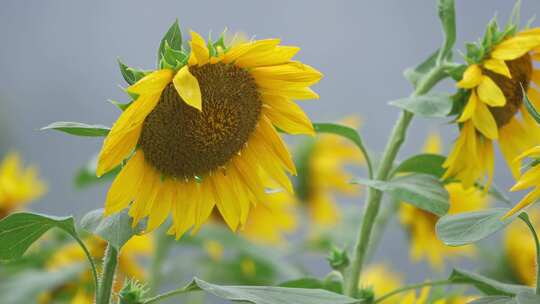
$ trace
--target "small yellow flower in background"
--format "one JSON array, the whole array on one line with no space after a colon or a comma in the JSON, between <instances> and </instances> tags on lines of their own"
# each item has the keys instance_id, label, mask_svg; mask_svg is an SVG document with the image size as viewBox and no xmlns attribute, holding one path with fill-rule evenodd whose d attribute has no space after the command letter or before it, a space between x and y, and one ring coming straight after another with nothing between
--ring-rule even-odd
<instances>
[{"instance_id":1,"label":"small yellow flower in background","mask_svg":"<svg viewBox=\"0 0 540 304\"><path fill-rule=\"evenodd\" d=\"M127 278L131 278L139 280L143 280L145 276L145 272L139 260L142 257L147 257L153 255L153 241L150 235L133 236L122 248L119 254L118 267L114 290L119 291ZM54 291L42 294L39 298L41 304L55 303L54 300L57 293L72 295L70 304L88 304L93 303L93 281L90 271L82 273L78 281L70 282ZM58 250L51 258L45 267L50 270L55 270L86 262L86 257L79 245L75 243L71 243ZM96 237L90 237L84 241L94 259L102 259L107 243Z\"/></svg>"},{"instance_id":2,"label":"small yellow flower in background","mask_svg":"<svg viewBox=\"0 0 540 304\"><path fill-rule=\"evenodd\" d=\"M532 286L536 285L536 252L534 240L528 227L521 221L517 221L511 224L505 231L504 236L504 248L507 259L515 275L519 280L521 284ZM534 226L539 227L540 223L540 210L536 209L528 214Z\"/></svg>"},{"instance_id":3,"label":"small yellow flower in background","mask_svg":"<svg viewBox=\"0 0 540 304\"><path fill-rule=\"evenodd\" d=\"M152 72L126 90L139 96L117 120L103 144L98 163L97 175L102 175L129 158L110 188L105 205L105 214L110 215L128 207L135 224L148 215L148 230L156 229L171 214L174 223L169 232L179 237L191 228L199 229L216 207L229 227L234 230L246 223L252 205L265 200L265 186L259 172L264 172L289 192L293 189L287 173L296 174L296 169L285 145L274 126L291 134L315 134L310 120L293 100L319 98L309 87L321 80L322 74L310 66L291 60L300 48L280 45L280 39L251 41L234 45L227 49L217 48L217 53L211 54L206 42L198 33L191 32L191 52L187 65L176 71L165 69Z\"/></svg>"},{"instance_id":4,"label":"small yellow flower in background","mask_svg":"<svg viewBox=\"0 0 540 304\"><path fill-rule=\"evenodd\" d=\"M478 179L486 179L488 187L492 180L494 169L494 152L493 143L498 141L503 155L514 177L519 178L519 163L513 162L515 158L526 150L540 143L540 129L524 107L523 101L522 86L535 106L540 107L540 92L534 87L540 85L540 70L534 69L533 62L540 60L540 28L534 28L516 33L511 33L487 49L486 55L481 58L476 58L478 62L469 64L457 86L468 94L468 99L458 119L460 126L460 134L444 165L447 169L445 177L454 177L462 181L466 187L471 187Z\"/></svg>"},{"instance_id":5,"label":"small yellow flower in background","mask_svg":"<svg viewBox=\"0 0 540 304\"><path fill-rule=\"evenodd\" d=\"M435 215L406 203L402 203L399 210L399 218L401 223L405 226L410 237L410 254L413 260L417 261L426 258L432 267L440 271L444 268L444 259L459 256L471 256L474 252L474 247L470 246L454 247L447 246L439 240L436 234L435 226L439 218ZM454 214L471 211L480 210L488 206L489 200L487 196L480 190L474 187L466 189L461 183L454 182L444 185L449 194L450 208L447 214ZM424 152L431 153L441 153L442 147L441 148L440 137L436 133L432 133L429 137L424 147Z\"/></svg>"},{"instance_id":6,"label":"small yellow flower in background","mask_svg":"<svg viewBox=\"0 0 540 304\"><path fill-rule=\"evenodd\" d=\"M404 280L401 275L393 272L385 264L374 264L366 268L362 275L359 288L361 289L372 288L376 298L386 294L399 288L404 285ZM390 304L400 304L402 299L402 295L397 295L386 300L383 303Z\"/></svg>"},{"instance_id":7,"label":"small yellow flower in background","mask_svg":"<svg viewBox=\"0 0 540 304\"><path fill-rule=\"evenodd\" d=\"M337 223L341 216L339 208L334 198L334 194L359 195L359 190L358 186L350 184L353 175L347 171L345 167L352 165L363 165L365 161L361 153L357 147L348 140L334 135L320 135L315 139L309 140L301 146L298 152L299 157L296 164L303 169L299 173L296 192L301 201L307 206L310 216L315 223L322 225L332 225ZM342 121L342 124L356 128L360 125L358 118L347 118Z\"/></svg>"},{"instance_id":8,"label":"small yellow flower in background","mask_svg":"<svg viewBox=\"0 0 540 304\"><path fill-rule=\"evenodd\" d=\"M256 265L254 261L252 259L248 258L243 258L240 264L240 268L243 275L247 277L255 277L256 275Z\"/></svg>"},{"instance_id":9,"label":"small yellow flower in background","mask_svg":"<svg viewBox=\"0 0 540 304\"><path fill-rule=\"evenodd\" d=\"M215 240L206 240L203 245L204 248L206 252L211 259L216 262L221 260L223 257L224 252L224 248L222 244L219 241Z\"/></svg>"},{"instance_id":10,"label":"small yellow flower in background","mask_svg":"<svg viewBox=\"0 0 540 304\"><path fill-rule=\"evenodd\" d=\"M12 212L23 207L27 204L43 195L46 191L46 186L38 177L38 172L36 168L32 166L25 168L22 165L19 155L15 153L9 153L0 164L0 219L8 215Z\"/></svg>"},{"instance_id":11,"label":"small yellow flower in background","mask_svg":"<svg viewBox=\"0 0 540 304\"><path fill-rule=\"evenodd\" d=\"M533 165L520 177L515 185L511 189L511 191L517 191L527 189L532 187L534 189L527 194L524 198L505 215L505 218L514 214L537 201L540 197L540 166L536 165ZM532 158L540 158L540 145L526 151L517 158L515 159L515 163L520 164L522 160L529 157Z\"/></svg>"}]
</instances>

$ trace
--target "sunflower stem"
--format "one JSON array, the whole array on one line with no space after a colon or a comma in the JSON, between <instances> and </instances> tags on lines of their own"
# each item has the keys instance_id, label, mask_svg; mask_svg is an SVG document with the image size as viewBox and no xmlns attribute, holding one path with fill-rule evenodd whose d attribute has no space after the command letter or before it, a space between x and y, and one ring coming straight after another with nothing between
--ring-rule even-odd
<instances>
[{"instance_id":1,"label":"sunflower stem","mask_svg":"<svg viewBox=\"0 0 540 304\"><path fill-rule=\"evenodd\" d=\"M110 302L116 269L118 258L118 253L117 249L113 247L109 242L108 244L105 253L103 264L103 271L99 287L98 299L97 297L96 302L98 304L110 304Z\"/></svg>"},{"instance_id":2,"label":"sunflower stem","mask_svg":"<svg viewBox=\"0 0 540 304\"><path fill-rule=\"evenodd\" d=\"M530 230L535 242L536 254L536 268L537 272L536 277L536 294L540 296L540 244L538 236L534 227L530 220L528 215L526 212L522 212L519 216L520 219L524 221Z\"/></svg>"},{"instance_id":3,"label":"sunflower stem","mask_svg":"<svg viewBox=\"0 0 540 304\"><path fill-rule=\"evenodd\" d=\"M374 224L379 211L383 193L377 189L369 188L367 195L367 201L356 244L353 259L347 280L346 290L346 295L356 297L358 290L358 285L363 264L367 253ZM388 141L375 176L375 180L386 181L389 177L393 164L400 149L405 140L407 131L414 114L407 111L402 111L393 129ZM418 85L411 96L419 96L428 93L436 84L447 76L445 72L446 65L442 64L434 67L422 80Z\"/></svg>"}]
</instances>

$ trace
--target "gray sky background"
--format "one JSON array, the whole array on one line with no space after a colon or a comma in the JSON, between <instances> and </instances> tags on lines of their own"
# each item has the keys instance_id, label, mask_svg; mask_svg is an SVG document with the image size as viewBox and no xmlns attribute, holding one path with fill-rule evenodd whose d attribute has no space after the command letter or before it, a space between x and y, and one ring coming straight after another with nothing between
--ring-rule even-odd
<instances>
[{"instance_id":1,"label":"gray sky background","mask_svg":"<svg viewBox=\"0 0 540 304\"><path fill-rule=\"evenodd\" d=\"M72 189L72 174L101 147L101 139L79 138L53 132L36 131L51 122L62 120L111 125L119 112L105 100L109 98L127 100L117 85L124 85L115 58L120 57L129 65L149 69L155 68L157 47L162 36L175 18L179 18L184 34L191 28L205 35L210 31L217 34L227 27L232 32L241 30L258 38L281 37L284 43L301 46L299 59L321 70L326 76L315 89L321 96L320 100L300 103L315 121L335 120L354 112L363 117L362 134L371 150L380 151L399 111L387 105L388 101L409 95L412 87L402 76L402 70L421 61L439 46L442 36L436 11L436 1L421 0L347 1L208 1L27 1L3 0L0 12L0 135L0 155L9 150L20 150L25 160L38 164L49 185L49 194L31 207L35 210L58 215L74 214L79 215L103 205L107 185L80 192ZM509 0L457 0L458 48L463 49L463 43L482 36L487 23L498 10L501 21L506 21L514 2ZM454 126L447 126L445 121L415 119L409 132L410 136L401 153L402 157L418 151L430 129L439 129L444 136L445 146L449 147L457 132ZM407 263L403 255L405 243L401 231L388 234L378 257L389 260L401 256L404 262L399 268L416 278L423 268ZM512 183L510 174L499 157L496 182L505 188ZM524 0L522 14L524 21L540 12L540 1ZM440 89L451 89L451 84L443 84Z\"/></svg>"}]
</instances>

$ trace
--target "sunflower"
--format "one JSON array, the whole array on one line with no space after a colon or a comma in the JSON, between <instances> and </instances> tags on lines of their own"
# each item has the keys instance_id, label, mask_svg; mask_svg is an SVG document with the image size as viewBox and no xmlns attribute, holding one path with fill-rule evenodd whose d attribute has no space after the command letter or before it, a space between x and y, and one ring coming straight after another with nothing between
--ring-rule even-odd
<instances>
[{"instance_id":1,"label":"sunflower","mask_svg":"<svg viewBox=\"0 0 540 304\"><path fill-rule=\"evenodd\" d=\"M518 212L537 201L540 197L540 168L538 158L540 158L540 146L536 146L526 151L519 156L515 159L515 163L519 165L522 160L529 157L533 159L529 166L528 170L520 177L515 185L511 189L511 191L517 191L522 190L533 187L534 189L530 192L513 208L504 216L504 218L508 217Z\"/></svg>"},{"instance_id":2,"label":"sunflower","mask_svg":"<svg viewBox=\"0 0 540 304\"><path fill-rule=\"evenodd\" d=\"M29 202L38 198L44 194L46 190L46 186L38 177L37 169L32 166L25 168L22 165L19 155L15 153L9 153L0 164L0 220L15 210L21 208Z\"/></svg>"},{"instance_id":3,"label":"sunflower","mask_svg":"<svg viewBox=\"0 0 540 304\"><path fill-rule=\"evenodd\" d=\"M276 127L290 134L315 134L310 120L292 100L319 98L309 87L321 79L322 74L310 66L291 60L300 48L280 45L280 39L252 41L228 47L205 41L200 35L191 31L191 52L185 65L153 71L126 89L137 98L119 117L105 140L99 157L97 173L99 177L125 161L123 168L112 184L106 199L105 214L109 215L128 207L135 226L143 217L148 216L148 230L156 229L171 213L173 222L170 232L179 238L190 228L197 230L207 220L215 206L229 227L234 230L246 223L251 206L265 199L265 185L260 175L261 171L269 175L286 190L292 191L292 185L286 173L296 174L296 170L286 146L276 131Z\"/></svg>"},{"instance_id":4,"label":"sunflower","mask_svg":"<svg viewBox=\"0 0 540 304\"><path fill-rule=\"evenodd\" d=\"M400 205L399 214L400 223L405 226L410 236L410 254L413 260L417 261L426 258L430 264L434 269L441 270L444 266L444 259L463 255L467 256L474 253L474 248L470 246L454 247L449 247L443 244L436 235L435 226L438 220L436 215L415 207L409 204L404 203ZM487 196L480 190L476 188L465 188L463 184L456 182L452 182L444 185L449 194L450 208L448 213L453 214L483 209L489 202ZM441 148L440 137L434 133L429 136L423 151L429 153L441 153Z\"/></svg>"},{"instance_id":5,"label":"sunflower","mask_svg":"<svg viewBox=\"0 0 540 304\"><path fill-rule=\"evenodd\" d=\"M540 85L540 71L534 68L533 62L540 60L540 28L518 31L516 24L510 24L501 32L493 21L489 26L483 41L478 45L469 44L466 59L468 64L457 86L460 90L458 96L462 97L463 106L460 110L457 120L460 127L460 134L444 165L447 170L444 178L454 177L462 181L467 188L483 178L488 186L492 182L494 169L494 141L498 142L502 153L514 177L519 177L519 165L512 161L524 151L540 143L540 130L524 107L523 100L524 89L534 104L540 106L540 93L534 85Z\"/></svg>"},{"instance_id":6,"label":"sunflower","mask_svg":"<svg viewBox=\"0 0 540 304\"><path fill-rule=\"evenodd\" d=\"M341 216L339 208L334 198L334 194L357 195L359 194L357 186L350 184L353 175L348 172L345 167L351 165L360 165L364 164L364 159L357 147L346 139L332 135L322 135L314 139L308 139L299 146L296 162L299 170L296 186L296 193L302 203L306 205L310 216L316 224L326 226L336 224L339 220ZM358 118L351 117L342 120L342 124L352 127L357 128L359 124Z\"/></svg>"},{"instance_id":7,"label":"sunflower","mask_svg":"<svg viewBox=\"0 0 540 304\"><path fill-rule=\"evenodd\" d=\"M153 253L153 243L152 238L148 235L134 236L123 246L119 256L118 265L118 271L115 283L114 290L118 292L127 278L132 278L138 280L143 280L145 276L145 272L137 259L149 256ZM39 295L39 304L55 303L55 299L60 298L67 298L71 299L70 303L75 304L88 304L93 303L93 286L91 273L88 271L80 275L79 279L75 282L69 282L57 288L53 291ZM74 242L65 246L55 253L48 262L46 266L48 270L57 270L66 267L72 266L78 263L85 263L86 257L79 245ZM106 242L96 237L92 237L85 240L88 248L94 259L101 259L105 250Z\"/></svg>"}]
</instances>

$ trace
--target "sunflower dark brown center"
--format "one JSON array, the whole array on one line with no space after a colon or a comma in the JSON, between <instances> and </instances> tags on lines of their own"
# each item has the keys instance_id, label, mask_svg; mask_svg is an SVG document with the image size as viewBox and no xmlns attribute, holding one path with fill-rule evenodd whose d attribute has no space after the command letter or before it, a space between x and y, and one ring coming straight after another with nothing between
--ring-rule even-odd
<instances>
[{"instance_id":1,"label":"sunflower dark brown center","mask_svg":"<svg viewBox=\"0 0 540 304\"><path fill-rule=\"evenodd\" d=\"M498 126L501 127L507 124L514 116L518 112L523 100L523 96L521 86L527 91L530 82L533 68L529 53L519 58L511 61L505 61L510 71L512 78L510 79L504 76L485 69L482 72L493 80L501 90L506 98L506 105L502 107L490 107L490 110L494 117Z\"/></svg>"},{"instance_id":2,"label":"sunflower dark brown center","mask_svg":"<svg viewBox=\"0 0 540 304\"><path fill-rule=\"evenodd\" d=\"M199 82L202 98L202 112L186 104L178 94L173 85L169 84L162 93L159 102L150 114L145 119L139 141L140 148L144 151L146 160L154 167L164 175L179 178L188 178L207 173L223 165L242 149L258 122L262 105L261 98L254 80L248 71L232 65L221 63L209 64L199 67L190 67L190 71Z\"/></svg>"}]
</instances>

